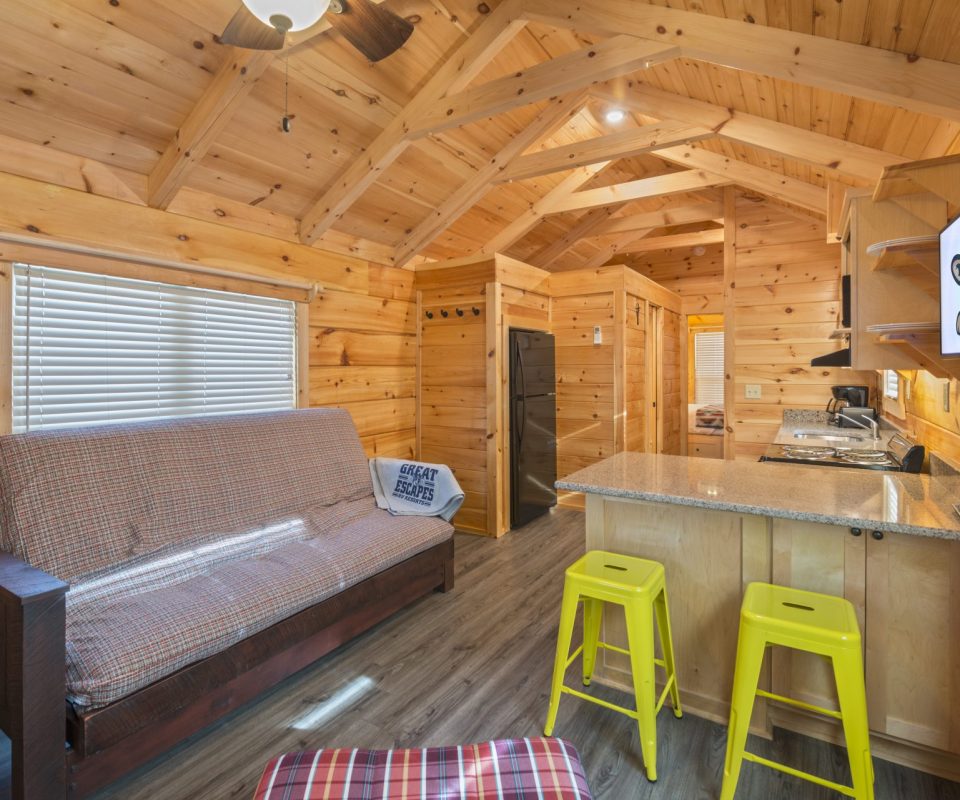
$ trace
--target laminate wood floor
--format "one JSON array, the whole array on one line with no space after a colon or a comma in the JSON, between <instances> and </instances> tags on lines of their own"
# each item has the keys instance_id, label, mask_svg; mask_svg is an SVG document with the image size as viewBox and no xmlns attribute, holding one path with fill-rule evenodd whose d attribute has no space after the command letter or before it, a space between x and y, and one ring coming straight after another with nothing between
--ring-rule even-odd
<instances>
[{"instance_id":1,"label":"laminate wood floor","mask_svg":"<svg viewBox=\"0 0 960 800\"><path fill-rule=\"evenodd\" d=\"M564 568L584 551L583 514L558 510L499 541L462 535L456 541L456 591L428 596L281 685L268 695L99 795L97 800L215 800L251 797L263 766L275 753L334 746L397 747L471 743L493 738L540 735L546 711ZM652 785L644 778L636 728L631 719L565 696L555 733L574 742L582 755L595 796L607 800L694 800L718 797L726 728L689 715L678 721L666 710L658 717L659 781ZM841 782L848 779L843 749L780 730L773 741L752 740L753 750ZM960 786L876 759L877 800L960 800ZM832 792L754 765L745 764L737 800L836 798ZM624 702L614 691L594 688Z\"/></svg>"}]
</instances>

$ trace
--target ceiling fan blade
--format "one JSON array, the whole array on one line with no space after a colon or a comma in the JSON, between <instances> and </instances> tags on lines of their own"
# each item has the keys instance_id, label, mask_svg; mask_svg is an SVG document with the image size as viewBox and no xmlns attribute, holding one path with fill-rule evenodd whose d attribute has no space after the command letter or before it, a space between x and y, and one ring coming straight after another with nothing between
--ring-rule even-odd
<instances>
[{"instance_id":1,"label":"ceiling fan blade","mask_svg":"<svg viewBox=\"0 0 960 800\"><path fill-rule=\"evenodd\" d=\"M411 23L387 9L368 0L334 0L327 18L334 29L344 36L350 43L372 62L380 61L400 49L413 32L414 27ZM342 12L337 13L338 6L343 8Z\"/></svg>"},{"instance_id":2,"label":"ceiling fan blade","mask_svg":"<svg viewBox=\"0 0 960 800\"><path fill-rule=\"evenodd\" d=\"M247 49L260 50L279 50L283 48L286 35L263 23L247 9L243 4L240 8L228 24L220 38L220 43Z\"/></svg>"}]
</instances>

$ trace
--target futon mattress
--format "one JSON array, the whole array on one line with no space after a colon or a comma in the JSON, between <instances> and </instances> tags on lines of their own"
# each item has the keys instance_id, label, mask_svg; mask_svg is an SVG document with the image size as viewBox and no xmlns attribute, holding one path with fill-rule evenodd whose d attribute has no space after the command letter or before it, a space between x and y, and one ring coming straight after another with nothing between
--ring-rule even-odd
<instances>
[{"instance_id":1,"label":"futon mattress","mask_svg":"<svg viewBox=\"0 0 960 800\"><path fill-rule=\"evenodd\" d=\"M254 800L274 800L336 798L344 800L496 800L588 800L592 798L578 753L570 743L555 737L489 741L479 745L394 750L338 749L291 753L275 758L265 769Z\"/></svg>"}]
</instances>

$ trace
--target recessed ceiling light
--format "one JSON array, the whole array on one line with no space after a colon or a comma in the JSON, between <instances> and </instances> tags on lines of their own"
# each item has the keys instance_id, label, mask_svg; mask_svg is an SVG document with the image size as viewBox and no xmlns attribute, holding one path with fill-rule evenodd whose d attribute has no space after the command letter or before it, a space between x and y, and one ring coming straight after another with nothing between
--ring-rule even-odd
<instances>
[{"instance_id":1,"label":"recessed ceiling light","mask_svg":"<svg viewBox=\"0 0 960 800\"><path fill-rule=\"evenodd\" d=\"M606 113L605 118L608 123L617 124L623 121L626 115L624 111L620 109L611 109Z\"/></svg>"}]
</instances>

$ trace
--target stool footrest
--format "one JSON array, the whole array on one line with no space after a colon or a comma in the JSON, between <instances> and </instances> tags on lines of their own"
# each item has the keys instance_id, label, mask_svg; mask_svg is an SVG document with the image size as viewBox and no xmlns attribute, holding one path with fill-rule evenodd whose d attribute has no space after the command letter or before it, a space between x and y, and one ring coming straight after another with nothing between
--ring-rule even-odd
<instances>
[{"instance_id":1,"label":"stool footrest","mask_svg":"<svg viewBox=\"0 0 960 800\"><path fill-rule=\"evenodd\" d=\"M743 755L744 759L813 783L830 789L846 796L853 797L857 796L853 788L788 766L749 752L744 751Z\"/></svg>"},{"instance_id":2,"label":"stool footrest","mask_svg":"<svg viewBox=\"0 0 960 800\"><path fill-rule=\"evenodd\" d=\"M842 716L841 712L829 709L811 704L791 698L765 691L766 690L756 689L756 696L761 697L779 702L795 707L821 714L842 721Z\"/></svg>"},{"instance_id":3,"label":"stool footrest","mask_svg":"<svg viewBox=\"0 0 960 800\"><path fill-rule=\"evenodd\" d=\"M667 681L655 707L655 715L659 713L662 708L669 693L675 682L675 676L670 676Z\"/></svg>"},{"instance_id":4,"label":"stool footrest","mask_svg":"<svg viewBox=\"0 0 960 800\"><path fill-rule=\"evenodd\" d=\"M598 648L601 648L629 656L630 654L629 650L600 641L597 644Z\"/></svg>"},{"instance_id":5,"label":"stool footrest","mask_svg":"<svg viewBox=\"0 0 960 800\"><path fill-rule=\"evenodd\" d=\"M576 648L572 654L567 659L565 667L565 672L583 651L584 648L582 644Z\"/></svg>"},{"instance_id":6,"label":"stool footrest","mask_svg":"<svg viewBox=\"0 0 960 800\"><path fill-rule=\"evenodd\" d=\"M594 697L566 686L562 686L561 692L575 696L581 699L620 713L625 715L635 720L639 719L636 711Z\"/></svg>"}]
</instances>

